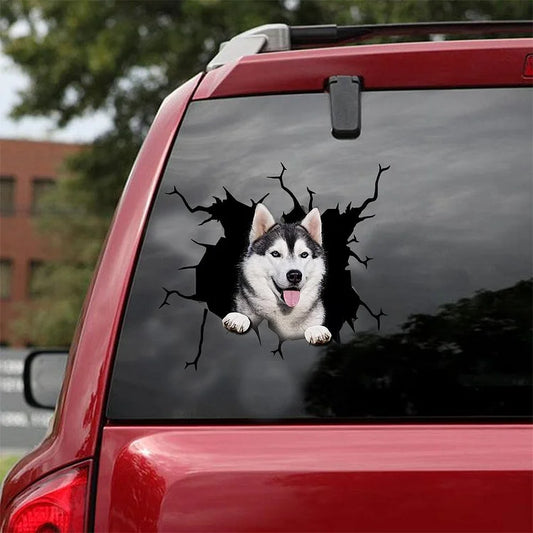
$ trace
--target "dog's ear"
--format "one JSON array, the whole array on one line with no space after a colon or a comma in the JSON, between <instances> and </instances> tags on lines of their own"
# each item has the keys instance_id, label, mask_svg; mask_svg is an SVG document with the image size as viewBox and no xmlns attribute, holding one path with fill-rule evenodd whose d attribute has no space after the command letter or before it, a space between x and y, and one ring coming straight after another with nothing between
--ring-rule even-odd
<instances>
[{"instance_id":1,"label":"dog's ear","mask_svg":"<svg viewBox=\"0 0 533 533\"><path fill-rule=\"evenodd\" d=\"M258 203L256 207L252 224L250 234L250 243L252 243L258 239L262 236L271 228L275 225L275 221L273 217L266 207L262 204Z\"/></svg>"},{"instance_id":2,"label":"dog's ear","mask_svg":"<svg viewBox=\"0 0 533 533\"><path fill-rule=\"evenodd\" d=\"M319 210L316 207L311 210L301 222L301 226L305 228L308 232L314 241L315 241L322 246L322 227L321 218Z\"/></svg>"}]
</instances>

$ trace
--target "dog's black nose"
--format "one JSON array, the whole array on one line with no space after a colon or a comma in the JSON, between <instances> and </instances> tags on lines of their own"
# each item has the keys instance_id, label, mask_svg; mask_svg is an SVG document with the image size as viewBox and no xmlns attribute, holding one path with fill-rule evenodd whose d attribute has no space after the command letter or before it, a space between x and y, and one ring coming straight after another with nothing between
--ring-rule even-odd
<instances>
[{"instance_id":1,"label":"dog's black nose","mask_svg":"<svg viewBox=\"0 0 533 533\"><path fill-rule=\"evenodd\" d=\"M291 270L289 271L288 271L286 276L287 276L288 281L293 284L296 284L300 282L302 278L302 273L298 270Z\"/></svg>"}]
</instances>

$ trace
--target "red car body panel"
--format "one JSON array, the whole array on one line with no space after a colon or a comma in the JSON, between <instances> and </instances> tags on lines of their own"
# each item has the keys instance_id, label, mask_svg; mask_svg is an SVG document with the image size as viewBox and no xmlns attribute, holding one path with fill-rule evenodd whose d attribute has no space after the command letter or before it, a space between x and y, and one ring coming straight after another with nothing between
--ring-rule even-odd
<instances>
[{"instance_id":1,"label":"red car body panel","mask_svg":"<svg viewBox=\"0 0 533 533\"><path fill-rule=\"evenodd\" d=\"M517 39L510 41L460 41L379 45L283 52L244 57L238 61L209 72L194 95L194 99L202 99L278 92L323 91L327 78L333 75L357 75L363 77L365 90L395 89L442 88L531 85L532 79L524 76L526 57L531 51L532 39Z\"/></svg>"},{"instance_id":2,"label":"red car body panel","mask_svg":"<svg viewBox=\"0 0 533 533\"><path fill-rule=\"evenodd\" d=\"M104 428L97 494L95 527L96 531L365 531L480 531L529 531L532 527L530 504L532 498L531 459L532 434L528 426L395 426L295 426L188 427L130 427Z\"/></svg>"},{"instance_id":3,"label":"red car body panel","mask_svg":"<svg viewBox=\"0 0 533 533\"><path fill-rule=\"evenodd\" d=\"M118 332L142 236L157 187L189 100L267 93L321 91L331 75L361 75L367 90L414 88L506 86L531 85L532 79L523 76L526 57L533 47L531 38L505 41L468 41L381 45L284 52L246 57L189 81L165 100L138 156L119 205L75 337L52 432L39 447L18 464L7 479L0 504L0 514L14 498L35 481L67 465L93 458L97 474L94 531L207 531L281 530L304 531L431 531L531 531L532 465L532 431L528 425L372 426L244 426L178 427L109 425L105 417L105 404Z\"/></svg>"}]
</instances>

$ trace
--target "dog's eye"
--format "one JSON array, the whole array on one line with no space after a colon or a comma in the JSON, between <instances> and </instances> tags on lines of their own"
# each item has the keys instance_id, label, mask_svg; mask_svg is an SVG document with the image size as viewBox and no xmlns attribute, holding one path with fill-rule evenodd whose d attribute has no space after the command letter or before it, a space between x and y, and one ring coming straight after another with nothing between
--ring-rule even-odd
<instances>
[{"instance_id":1,"label":"dog's eye","mask_svg":"<svg viewBox=\"0 0 533 533\"><path fill-rule=\"evenodd\" d=\"M309 254L307 253L309 252L304 252L300 254L300 257L303 258L307 258Z\"/></svg>"},{"instance_id":2,"label":"dog's eye","mask_svg":"<svg viewBox=\"0 0 533 533\"><path fill-rule=\"evenodd\" d=\"M281 256L281 254L277 251L272 251L271 254L273 257L277 258Z\"/></svg>"}]
</instances>

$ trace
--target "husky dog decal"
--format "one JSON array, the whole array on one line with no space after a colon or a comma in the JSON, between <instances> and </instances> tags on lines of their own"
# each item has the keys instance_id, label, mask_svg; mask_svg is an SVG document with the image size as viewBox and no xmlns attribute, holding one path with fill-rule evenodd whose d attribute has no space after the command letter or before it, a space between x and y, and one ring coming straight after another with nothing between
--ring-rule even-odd
<instances>
[{"instance_id":1,"label":"husky dog decal","mask_svg":"<svg viewBox=\"0 0 533 533\"><path fill-rule=\"evenodd\" d=\"M322 299L322 288L326 265L322 243L322 227L320 214L317 208L312 209L300 223L277 224L268 209L259 202L256 207L250 232L248 248L239 266L238 286L234 302L234 310L226 315L222 321L227 330L241 334L252 328L256 329L260 322L266 319L270 328L277 334L280 340L304 338L311 344L325 344L331 340L331 333L324 325L325 314Z\"/></svg>"}]
</instances>

